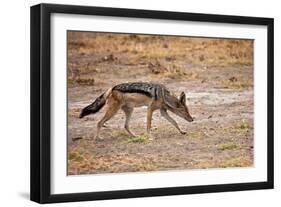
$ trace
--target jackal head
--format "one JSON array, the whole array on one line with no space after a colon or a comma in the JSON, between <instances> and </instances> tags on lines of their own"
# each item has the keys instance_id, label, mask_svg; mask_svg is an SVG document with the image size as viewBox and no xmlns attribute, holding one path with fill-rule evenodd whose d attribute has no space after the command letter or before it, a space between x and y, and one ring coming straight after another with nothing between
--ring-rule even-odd
<instances>
[{"instance_id":1,"label":"jackal head","mask_svg":"<svg viewBox=\"0 0 281 207\"><path fill-rule=\"evenodd\" d=\"M167 105L168 106L167 109L179 116L188 121L191 122L194 120L190 114L188 108L186 104L186 96L184 92L182 92L179 97L180 98L174 97L176 96L169 95L165 97L165 102Z\"/></svg>"}]
</instances>

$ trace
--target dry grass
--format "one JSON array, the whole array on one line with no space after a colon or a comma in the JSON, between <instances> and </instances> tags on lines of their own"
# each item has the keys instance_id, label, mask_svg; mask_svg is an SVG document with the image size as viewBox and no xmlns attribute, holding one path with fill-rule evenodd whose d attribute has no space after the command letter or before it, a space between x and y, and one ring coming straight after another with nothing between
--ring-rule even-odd
<instances>
[{"instance_id":1,"label":"dry grass","mask_svg":"<svg viewBox=\"0 0 281 207\"><path fill-rule=\"evenodd\" d=\"M73 109L68 109L68 116L77 117L79 117L80 112L81 114L81 109L79 108L75 108Z\"/></svg>"},{"instance_id":2,"label":"dry grass","mask_svg":"<svg viewBox=\"0 0 281 207\"><path fill-rule=\"evenodd\" d=\"M220 167L226 168L229 167L249 167L253 165L253 160L245 157L236 157L238 158L233 158L225 161L220 164Z\"/></svg>"},{"instance_id":3,"label":"dry grass","mask_svg":"<svg viewBox=\"0 0 281 207\"><path fill-rule=\"evenodd\" d=\"M194 167L197 168L204 169L217 168L221 168L238 167L249 167L253 165L253 161L252 158L248 157L243 157L239 156L239 157L232 158L224 160L219 160L215 162L211 160L199 160L194 163Z\"/></svg>"},{"instance_id":4,"label":"dry grass","mask_svg":"<svg viewBox=\"0 0 281 207\"><path fill-rule=\"evenodd\" d=\"M86 174L91 174L96 172L94 171L105 172L119 172L119 166L125 166L133 171L153 171L157 170L159 166L154 161L155 157L151 156L145 155L141 157L136 155L120 154L116 154L94 157L96 156L91 156L84 153L79 153L77 149L72 148L68 156L68 171L69 175Z\"/></svg>"},{"instance_id":5,"label":"dry grass","mask_svg":"<svg viewBox=\"0 0 281 207\"><path fill-rule=\"evenodd\" d=\"M114 152L110 151L102 155L93 154L93 149L98 149L96 145L91 146L92 140L83 138L76 141L75 144L70 146L68 150L68 171L70 175L79 174L105 173L116 172L120 172L120 170L133 172L136 171L154 171L169 168L175 164L180 162L188 168L197 168L204 169L208 168L245 167L253 165L253 160L250 155L242 156L240 152L250 149L248 145L244 143L245 137L249 136L252 124L250 120L241 120L226 126L213 128L207 127L202 128L201 131L195 130L190 131L187 135L183 136L176 132L174 128L162 128L157 129L157 137L151 141L144 135L140 135L136 137L130 137L125 130L117 129L108 129L103 132L104 139L96 142L104 143L108 143L113 141L124 148L131 150L137 148L139 153L129 153L128 151ZM169 145L179 148L177 150L189 148L191 143L198 143L199 148L194 149L196 154L192 155L195 157L199 156L197 159L188 159L175 156L162 156L157 149L158 143L164 141L166 136L170 141ZM142 152L142 150L150 147L154 150L153 153ZM200 153L208 153L202 158L199 157ZM216 140L217 136L219 143L216 141L209 142L213 139ZM192 154L192 148L187 151ZM226 156L229 152L233 156ZM201 152L198 154L198 149Z\"/></svg>"},{"instance_id":6,"label":"dry grass","mask_svg":"<svg viewBox=\"0 0 281 207\"><path fill-rule=\"evenodd\" d=\"M199 79L199 75L196 72L189 70L189 68L185 66L179 64L171 63L163 61L161 62L157 60L155 63L149 62L148 67L150 70L152 78L153 77L160 77L164 79L166 78L171 79L175 79L179 80L183 79L188 80L194 80Z\"/></svg>"},{"instance_id":7,"label":"dry grass","mask_svg":"<svg viewBox=\"0 0 281 207\"><path fill-rule=\"evenodd\" d=\"M219 136L224 137L222 136L227 136L227 137L235 135L239 135L243 134L243 135L247 134L249 129L253 129L253 125L252 121L243 119L241 121L237 121L233 123L230 125L222 127L214 127L216 128L210 127L204 127L200 130L194 131L187 133L188 138L197 139L202 139L214 136ZM228 148L228 145L231 145L230 149L231 148L235 148L239 146L233 146L237 144L231 142L226 144L225 148Z\"/></svg>"},{"instance_id":8,"label":"dry grass","mask_svg":"<svg viewBox=\"0 0 281 207\"><path fill-rule=\"evenodd\" d=\"M81 55L112 54L135 54L135 57L139 59L160 59L164 58L168 60L171 59L188 59L192 64L213 65L231 65L235 64L242 65L251 65L253 62L253 40L236 40L226 39L204 38L179 37L171 36L136 35L123 34L84 32L69 32L68 35L69 54L77 53Z\"/></svg>"},{"instance_id":9,"label":"dry grass","mask_svg":"<svg viewBox=\"0 0 281 207\"><path fill-rule=\"evenodd\" d=\"M239 89L252 88L253 86L253 80L251 79L229 79L227 80L223 80L220 82L220 86L223 88L235 89Z\"/></svg>"},{"instance_id":10,"label":"dry grass","mask_svg":"<svg viewBox=\"0 0 281 207\"><path fill-rule=\"evenodd\" d=\"M189 133L188 132L188 137L192 138L193 139L201 139L207 136L206 135L203 131L194 131ZM206 131L208 131L207 129Z\"/></svg>"},{"instance_id":11,"label":"dry grass","mask_svg":"<svg viewBox=\"0 0 281 207\"><path fill-rule=\"evenodd\" d=\"M88 173L91 169L92 168L92 164L91 160L95 159L90 155L86 153L79 151L77 148L75 149L76 148L69 150L68 155L68 164L69 174L84 174Z\"/></svg>"},{"instance_id":12,"label":"dry grass","mask_svg":"<svg viewBox=\"0 0 281 207\"><path fill-rule=\"evenodd\" d=\"M151 75L161 76L162 78L175 79L186 79L190 80L198 79L199 75L193 71L190 71L188 65L196 65L202 67L244 65L253 65L253 40L242 40L181 37L169 36L137 35L89 32L68 32L68 55L69 59L68 68L69 73L68 78L70 83L85 85L91 85L95 84L94 77L88 78L88 73L95 74L99 73L98 68L110 65L125 67L123 65L145 65L149 68L151 63L160 62L156 68L150 69ZM240 80L236 83L227 81L220 83L226 87L247 87L253 84L247 80ZM74 56L79 58L79 62L71 60Z\"/></svg>"}]
</instances>

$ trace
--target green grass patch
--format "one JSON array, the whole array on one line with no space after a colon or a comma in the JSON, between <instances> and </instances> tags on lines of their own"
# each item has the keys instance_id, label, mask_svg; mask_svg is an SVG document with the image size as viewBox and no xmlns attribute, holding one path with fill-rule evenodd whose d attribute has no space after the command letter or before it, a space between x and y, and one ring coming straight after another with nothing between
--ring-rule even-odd
<instances>
[{"instance_id":1,"label":"green grass patch","mask_svg":"<svg viewBox=\"0 0 281 207\"><path fill-rule=\"evenodd\" d=\"M68 159L70 160L79 162L84 160L84 157L78 153L76 152L72 152L70 153L69 154Z\"/></svg>"},{"instance_id":2,"label":"green grass patch","mask_svg":"<svg viewBox=\"0 0 281 207\"><path fill-rule=\"evenodd\" d=\"M230 143L226 143L218 145L218 149L221 150L230 150L238 148L240 146L238 144L231 142Z\"/></svg>"},{"instance_id":3,"label":"green grass patch","mask_svg":"<svg viewBox=\"0 0 281 207\"><path fill-rule=\"evenodd\" d=\"M204 137L204 133L200 131L196 131L188 133L188 137L192 138L193 139L200 139Z\"/></svg>"},{"instance_id":4,"label":"green grass patch","mask_svg":"<svg viewBox=\"0 0 281 207\"><path fill-rule=\"evenodd\" d=\"M149 141L149 137L146 135L141 135L134 137L130 137L127 139L127 143L147 143Z\"/></svg>"},{"instance_id":5,"label":"green grass patch","mask_svg":"<svg viewBox=\"0 0 281 207\"><path fill-rule=\"evenodd\" d=\"M241 122L236 125L236 128L241 129L251 129L252 127L250 123L248 123L250 122L244 119L242 119Z\"/></svg>"}]
</instances>

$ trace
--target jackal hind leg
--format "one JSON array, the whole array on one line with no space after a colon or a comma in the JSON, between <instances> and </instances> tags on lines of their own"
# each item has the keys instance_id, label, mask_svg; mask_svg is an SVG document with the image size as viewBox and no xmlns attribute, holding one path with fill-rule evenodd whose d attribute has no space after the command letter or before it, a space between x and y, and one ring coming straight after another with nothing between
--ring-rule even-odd
<instances>
[{"instance_id":1,"label":"jackal hind leg","mask_svg":"<svg viewBox=\"0 0 281 207\"><path fill-rule=\"evenodd\" d=\"M120 108L120 104L116 101L109 101L107 108L107 110L105 114L102 119L98 122L97 127L97 129L96 134L94 139L100 138L99 137L100 129L104 126L105 122L106 122L110 119L117 113Z\"/></svg>"},{"instance_id":2,"label":"jackal hind leg","mask_svg":"<svg viewBox=\"0 0 281 207\"><path fill-rule=\"evenodd\" d=\"M149 140L153 140L154 139L150 132L151 128L152 116L155 109L153 106L148 106L147 111L147 135L149 139Z\"/></svg>"},{"instance_id":3,"label":"jackal hind leg","mask_svg":"<svg viewBox=\"0 0 281 207\"><path fill-rule=\"evenodd\" d=\"M178 125L176 121L168 114L166 109L160 109L160 112L163 117L167 120L174 126L178 129L181 134L186 134L186 132L181 130Z\"/></svg>"},{"instance_id":4,"label":"jackal hind leg","mask_svg":"<svg viewBox=\"0 0 281 207\"><path fill-rule=\"evenodd\" d=\"M123 106L122 109L124 111L126 118L124 127L126 130L130 135L131 136L135 137L134 133L131 132L129 128L129 123L132 115L133 109L132 107L127 106Z\"/></svg>"}]
</instances>

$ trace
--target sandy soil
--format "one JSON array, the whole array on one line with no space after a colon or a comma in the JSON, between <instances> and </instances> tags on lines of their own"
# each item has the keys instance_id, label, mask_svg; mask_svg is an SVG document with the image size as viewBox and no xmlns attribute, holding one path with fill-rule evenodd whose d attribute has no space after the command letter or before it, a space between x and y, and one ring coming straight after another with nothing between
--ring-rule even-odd
<instances>
[{"instance_id":1,"label":"sandy soil","mask_svg":"<svg viewBox=\"0 0 281 207\"><path fill-rule=\"evenodd\" d=\"M171 60L166 57L159 58L155 62L153 58L133 61L121 52L115 54L103 52L94 56L86 52L76 53L74 49L69 54L69 72L68 95L68 173L72 175L77 174L86 174L120 172L150 171L176 169L218 168L233 167L248 167L253 165L253 88L252 84L253 76L253 66L249 64L230 64L226 65L204 64L195 64L182 58ZM108 122L101 132L102 139L93 140L98 120L104 115L105 107L98 113L81 119L77 118L82 108L93 102L96 97L110 87L116 84L129 81L151 81L163 83L172 91L179 95L182 90L186 93L188 105L191 115L196 118L194 122L190 123L170 113L175 119L183 130L187 131L186 135L181 134L156 111L153 116L152 127L152 135L155 140L148 140L145 135L146 123L146 107L135 108L131 123L131 130L139 137L133 138L128 135L124 128L125 115L121 111ZM165 72L172 62L185 69L185 73L174 71ZM79 79L75 78L76 73L74 68L79 67L87 67L87 71L80 71Z\"/></svg>"}]
</instances>

